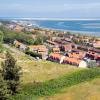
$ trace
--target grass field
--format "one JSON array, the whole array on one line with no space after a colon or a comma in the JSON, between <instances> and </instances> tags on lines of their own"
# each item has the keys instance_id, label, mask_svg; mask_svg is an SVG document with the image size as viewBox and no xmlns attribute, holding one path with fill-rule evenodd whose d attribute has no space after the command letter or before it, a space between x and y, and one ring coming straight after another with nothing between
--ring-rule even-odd
<instances>
[{"instance_id":1,"label":"grass field","mask_svg":"<svg viewBox=\"0 0 100 100\"><path fill-rule=\"evenodd\" d=\"M44 61L42 60L36 61L34 60L30 57L26 55L22 52L13 47L11 47L7 45L5 45L10 51L17 61L17 63L20 67L21 65L22 70L22 74L23 73L21 78L22 84L24 84L31 83L35 81L37 82L44 81L48 80L53 79L62 75L68 72L74 71L76 70L80 70L74 66L70 65L64 65L48 61Z\"/></svg>"},{"instance_id":2,"label":"grass field","mask_svg":"<svg viewBox=\"0 0 100 100\"><path fill-rule=\"evenodd\" d=\"M82 82L82 84L92 80L96 78L99 78L100 76L100 69L85 69L83 70L72 72L70 74L68 73L55 79L43 82L32 84L23 85L22 87L23 87L21 91L20 90L20 94L15 96L14 99L15 100L24 100L26 98L29 100L39 100L40 97L45 97L40 99L41 100L41 99L44 100L60 100L59 97L59 95L60 94L61 95L60 98L63 98L66 94L65 95L67 89L67 93L71 93L69 94L71 95L69 97L71 98L70 100L74 100L74 98L72 99L71 96L72 98L71 94L72 93L74 92L70 92L70 88L74 87L75 86L77 87L78 85L76 84L81 84ZM81 93L83 93L78 91L82 91L81 87L77 88L75 90L73 89L75 92L76 93L80 93L80 94L73 95L77 98L79 97L79 99L77 100L83 100L81 99L80 99L82 95ZM98 81L94 82L99 85L100 84L96 82ZM82 85L84 89L84 87L86 85ZM57 95L57 96L52 96L56 94ZM47 96L51 96L52 97L47 97ZM66 100L65 98L62 100ZM77 89L80 89L78 90L77 92ZM88 91L85 92L88 93ZM58 92L59 94L58 95L57 94ZM85 95L84 92L83 95ZM95 98L97 98L96 96ZM100 88L99 89L100 91ZM69 92L68 91L69 89ZM97 92L98 94L98 91Z\"/></svg>"},{"instance_id":3,"label":"grass field","mask_svg":"<svg viewBox=\"0 0 100 100\"><path fill-rule=\"evenodd\" d=\"M91 81L87 82L86 82L76 85L73 86L67 89L65 88L62 93L59 93L53 96L44 97L39 99L40 100L100 100L100 78L98 78Z\"/></svg>"},{"instance_id":4,"label":"grass field","mask_svg":"<svg viewBox=\"0 0 100 100\"><path fill-rule=\"evenodd\" d=\"M44 82L31 86L30 90L32 91L30 92L29 93L33 92L31 93L34 95L39 96L52 95L52 94L60 92L60 90L61 90L66 87L70 87L74 85L78 84L82 82L89 81L99 76L100 76L100 69L85 69L83 70L77 71L66 74L58 78L57 78ZM27 90L29 89L25 87L26 92Z\"/></svg>"},{"instance_id":5,"label":"grass field","mask_svg":"<svg viewBox=\"0 0 100 100\"><path fill-rule=\"evenodd\" d=\"M73 71L78 70L78 69L72 66L68 65L62 65L57 63L46 61L28 61L24 62L18 62L18 66L19 64L22 68L23 73L22 80L24 84L29 83L31 83L35 81L37 82L44 81L48 80L53 79L62 75L68 72L72 72Z\"/></svg>"}]
</instances>

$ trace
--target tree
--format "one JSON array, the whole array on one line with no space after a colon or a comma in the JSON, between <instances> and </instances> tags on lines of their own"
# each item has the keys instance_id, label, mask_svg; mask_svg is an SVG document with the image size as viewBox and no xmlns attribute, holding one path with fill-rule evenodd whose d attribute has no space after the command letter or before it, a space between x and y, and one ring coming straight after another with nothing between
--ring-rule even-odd
<instances>
[{"instance_id":1,"label":"tree","mask_svg":"<svg viewBox=\"0 0 100 100\"><path fill-rule=\"evenodd\" d=\"M9 95L9 91L8 91L6 82L4 81L2 76L0 72L0 100L8 100Z\"/></svg>"},{"instance_id":2,"label":"tree","mask_svg":"<svg viewBox=\"0 0 100 100\"><path fill-rule=\"evenodd\" d=\"M2 47L3 39L3 33L4 32L0 31L0 52L4 51L3 50L3 45Z\"/></svg>"},{"instance_id":3,"label":"tree","mask_svg":"<svg viewBox=\"0 0 100 100\"><path fill-rule=\"evenodd\" d=\"M43 37L37 36L34 42L34 45L37 45L42 44L43 41L42 38Z\"/></svg>"},{"instance_id":4,"label":"tree","mask_svg":"<svg viewBox=\"0 0 100 100\"><path fill-rule=\"evenodd\" d=\"M7 80L8 90L10 90L11 94L16 94L14 93L18 92L18 89L20 81L20 77L21 71L20 73L21 68L20 67L16 65L16 61L13 57L9 52L7 52L6 57L5 63L4 61L2 64L2 68L1 72L3 77L6 82Z\"/></svg>"},{"instance_id":5,"label":"tree","mask_svg":"<svg viewBox=\"0 0 100 100\"><path fill-rule=\"evenodd\" d=\"M3 33L4 32L0 31L0 43L4 42L3 41Z\"/></svg>"}]
</instances>

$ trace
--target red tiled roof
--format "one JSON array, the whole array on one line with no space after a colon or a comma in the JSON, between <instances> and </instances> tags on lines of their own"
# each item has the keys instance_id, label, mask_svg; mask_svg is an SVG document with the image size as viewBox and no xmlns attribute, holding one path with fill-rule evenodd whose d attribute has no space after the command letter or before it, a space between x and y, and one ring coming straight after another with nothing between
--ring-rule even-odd
<instances>
[{"instance_id":1,"label":"red tiled roof","mask_svg":"<svg viewBox=\"0 0 100 100\"><path fill-rule=\"evenodd\" d=\"M73 58L65 57L64 61L67 61L73 63L79 64L81 61L81 60Z\"/></svg>"},{"instance_id":2,"label":"red tiled roof","mask_svg":"<svg viewBox=\"0 0 100 100\"><path fill-rule=\"evenodd\" d=\"M65 56L64 61L67 61L73 63L79 64L81 60L74 58L66 57ZM63 58L63 55L59 54L52 53L48 56L51 57L61 59L62 56Z\"/></svg>"},{"instance_id":3,"label":"red tiled roof","mask_svg":"<svg viewBox=\"0 0 100 100\"><path fill-rule=\"evenodd\" d=\"M47 50L46 46L42 45L29 45L31 46L27 46L31 49L36 49L40 51L45 51L43 52L47 51Z\"/></svg>"},{"instance_id":4,"label":"red tiled roof","mask_svg":"<svg viewBox=\"0 0 100 100\"><path fill-rule=\"evenodd\" d=\"M59 60L62 56L63 58L63 55L56 53L52 53L48 56L51 56L55 58L59 58Z\"/></svg>"},{"instance_id":5,"label":"red tiled roof","mask_svg":"<svg viewBox=\"0 0 100 100\"><path fill-rule=\"evenodd\" d=\"M86 52L71 52L73 53L68 53L69 57L73 58L77 58L82 59L84 57L85 53Z\"/></svg>"},{"instance_id":6,"label":"red tiled roof","mask_svg":"<svg viewBox=\"0 0 100 100\"><path fill-rule=\"evenodd\" d=\"M58 43L52 42L54 41L47 40L47 42L51 44L56 45Z\"/></svg>"}]
</instances>

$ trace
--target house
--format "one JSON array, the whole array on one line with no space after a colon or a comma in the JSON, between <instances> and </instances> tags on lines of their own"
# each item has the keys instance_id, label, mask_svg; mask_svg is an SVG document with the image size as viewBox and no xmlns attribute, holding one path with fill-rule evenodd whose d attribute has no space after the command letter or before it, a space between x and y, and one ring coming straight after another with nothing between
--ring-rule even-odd
<instances>
[{"instance_id":1,"label":"house","mask_svg":"<svg viewBox=\"0 0 100 100\"><path fill-rule=\"evenodd\" d=\"M85 46L79 45L77 45L77 49L80 50L84 51L88 51L89 48Z\"/></svg>"},{"instance_id":2,"label":"house","mask_svg":"<svg viewBox=\"0 0 100 100\"><path fill-rule=\"evenodd\" d=\"M62 43L63 44L67 44L72 42L66 39L67 38L63 38L61 39Z\"/></svg>"},{"instance_id":3,"label":"house","mask_svg":"<svg viewBox=\"0 0 100 100\"><path fill-rule=\"evenodd\" d=\"M92 60L94 60L98 57L98 53L94 52L93 50L89 50L86 54L86 57Z\"/></svg>"},{"instance_id":4,"label":"house","mask_svg":"<svg viewBox=\"0 0 100 100\"><path fill-rule=\"evenodd\" d=\"M0 23L0 27L2 25L1 21Z\"/></svg>"},{"instance_id":5,"label":"house","mask_svg":"<svg viewBox=\"0 0 100 100\"><path fill-rule=\"evenodd\" d=\"M53 53L60 53L60 48L56 47L55 47L52 49Z\"/></svg>"},{"instance_id":6,"label":"house","mask_svg":"<svg viewBox=\"0 0 100 100\"><path fill-rule=\"evenodd\" d=\"M53 47L57 46L56 47L59 45L55 42L50 40L46 40L46 42L49 46Z\"/></svg>"},{"instance_id":7,"label":"house","mask_svg":"<svg viewBox=\"0 0 100 100\"><path fill-rule=\"evenodd\" d=\"M88 63L86 61L82 60L79 64L79 67L82 68L87 68L88 67Z\"/></svg>"},{"instance_id":8,"label":"house","mask_svg":"<svg viewBox=\"0 0 100 100\"><path fill-rule=\"evenodd\" d=\"M79 64L81 60L80 60L76 58L65 57L65 59L63 61L64 64L69 64L77 66L79 66Z\"/></svg>"},{"instance_id":9,"label":"house","mask_svg":"<svg viewBox=\"0 0 100 100\"><path fill-rule=\"evenodd\" d=\"M73 51L72 49L72 52L67 53L68 57L72 58L83 59L85 57L86 53L87 52L81 51Z\"/></svg>"},{"instance_id":10,"label":"house","mask_svg":"<svg viewBox=\"0 0 100 100\"><path fill-rule=\"evenodd\" d=\"M96 41L93 43L93 47L96 48L100 48L100 41Z\"/></svg>"},{"instance_id":11,"label":"house","mask_svg":"<svg viewBox=\"0 0 100 100\"><path fill-rule=\"evenodd\" d=\"M98 65L100 65L100 54L96 52L93 50L89 50L86 54L86 56L85 57L91 60L95 60Z\"/></svg>"},{"instance_id":12,"label":"house","mask_svg":"<svg viewBox=\"0 0 100 100\"><path fill-rule=\"evenodd\" d=\"M73 40L69 37L70 38L65 38L65 41L71 43L72 41Z\"/></svg>"},{"instance_id":13,"label":"house","mask_svg":"<svg viewBox=\"0 0 100 100\"><path fill-rule=\"evenodd\" d=\"M63 64L69 64L77 66L79 66L79 64L81 60L75 58L71 58L63 55L61 54L55 53L51 53L48 58L48 60L55 62L57 62Z\"/></svg>"},{"instance_id":14,"label":"house","mask_svg":"<svg viewBox=\"0 0 100 100\"><path fill-rule=\"evenodd\" d=\"M42 59L46 59L48 54L48 48L47 50L46 46L42 45L31 45L26 47L29 48L30 51L37 53L42 55Z\"/></svg>"},{"instance_id":15,"label":"house","mask_svg":"<svg viewBox=\"0 0 100 100\"><path fill-rule=\"evenodd\" d=\"M61 58L64 56L58 53L52 53L48 56L48 60L55 62L58 62L59 63L61 59Z\"/></svg>"},{"instance_id":16,"label":"house","mask_svg":"<svg viewBox=\"0 0 100 100\"><path fill-rule=\"evenodd\" d=\"M61 42L64 42L60 39L55 39L54 42L56 42L58 44L64 44Z\"/></svg>"},{"instance_id":17,"label":"house","mask_svg":"<svg viewBox=\"0 0 100 100\"><path fill-rule=\"evenodd\" d=\"M61 48L61 51L71 51L74 47L75 49L75 45L73 43L69 43L65 45L63 45L59 48Z\"/></svg>"},{"instance_id":18,"label":"house","mask_svg":"<svg viewBox=\"0 0 100 100\"><path fill-rule=\"evenodd\" d=\"M15 47L21 49L21 50L25 50L27 46L24 44L16 40L14 42Z\"/></svg>"},{"instance_id":19,"label":"house","mask_svg":"<svg viewBox=\"0 0 100 100\"><path fill-rule=\"evenodd\" d=\"M98 66L98 63L97 65L96 60L86 59L88 60L83 60L79 63L79 67L82 68L93 68Z\"/></svg>"},{"instance_id":20,"label":"house","mask_svg":"<svg viewBox=\"0 0 100 100\"><path fill-rule=\"evenodd\" d=\"M19 25L16 25L14 28L15 31L17 32L21 32L23 29L23 27Z\"/></svg>"}]
</instances>

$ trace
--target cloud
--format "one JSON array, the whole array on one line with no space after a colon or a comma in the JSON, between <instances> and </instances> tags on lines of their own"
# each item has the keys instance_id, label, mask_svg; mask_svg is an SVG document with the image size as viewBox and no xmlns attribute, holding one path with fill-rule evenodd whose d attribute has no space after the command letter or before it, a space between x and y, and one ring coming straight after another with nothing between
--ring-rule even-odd
<instances>
[{"instance_id":1,"label":"cloud","mask_svg":"<svg viewBox=\"0 0 100 100\"><path fill-rule=\"evenodd\" d=\"M10 15L21 16L19 15L23 16L21 15L26 16L32 16L33 14L33 18L35 16L46 17L44 16L56 17L54 16L61 17L65 17L70 16L68 17L72 16L70 17L74 16L72 17L77 16L95 16L100 17L99 11L100 7L100 2L98 3L91 2L85 3L87 2L83 3L77 3L67 2L63 2L59 1L62 3L57 2L55 3L51 2L53 3L48 3L38 2L40 3L35 2L31 3L27 3L13 2L8 4L6 3L0 3L0 11L1 15L7 15L5 16L9 15L8 16ZM76 0L79 1L81 0Z\"/></svg>"}]
</instances>

